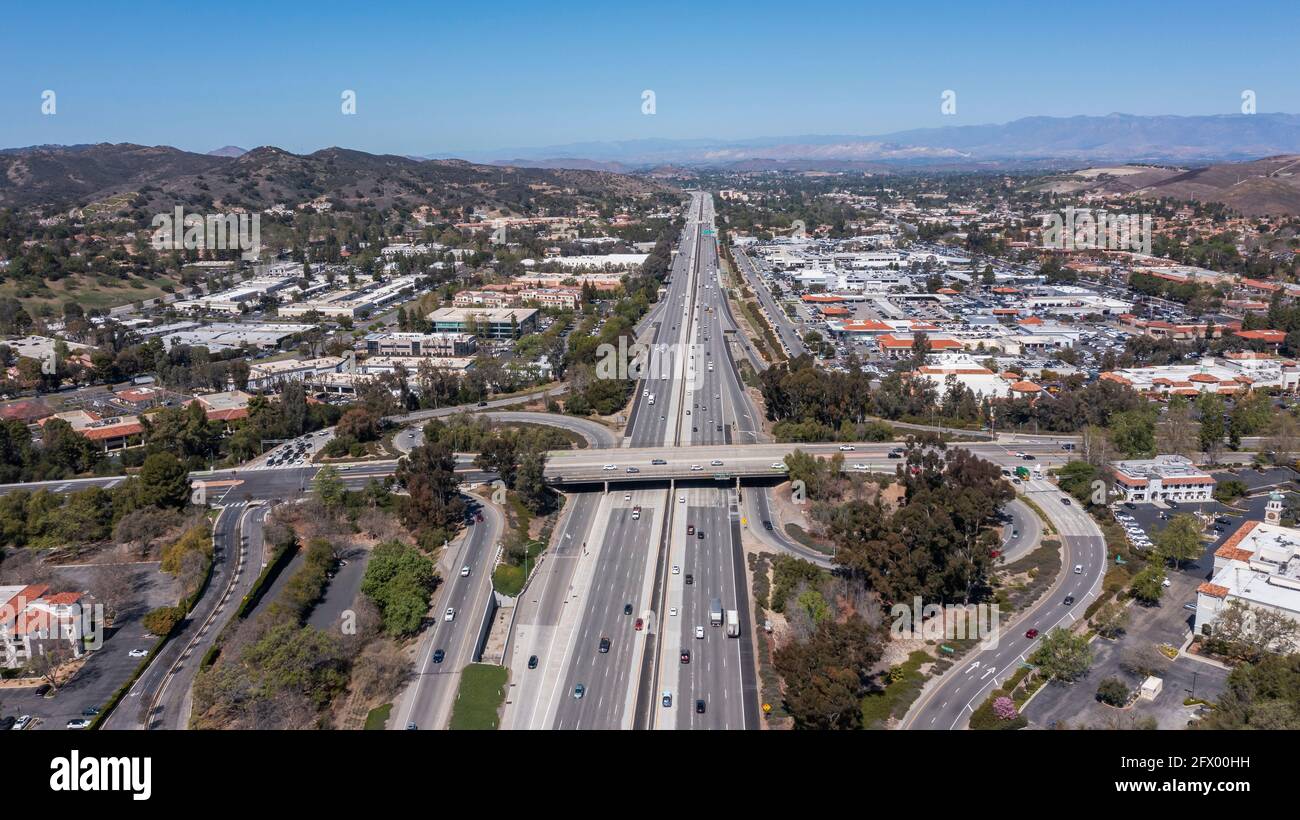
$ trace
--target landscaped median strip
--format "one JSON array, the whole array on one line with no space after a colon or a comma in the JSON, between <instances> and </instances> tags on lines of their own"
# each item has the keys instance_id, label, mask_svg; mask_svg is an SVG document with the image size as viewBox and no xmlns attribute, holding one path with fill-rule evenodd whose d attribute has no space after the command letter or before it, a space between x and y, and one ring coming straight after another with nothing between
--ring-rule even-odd
<instances>
[{"instance_id":1,"label":"landscaped median strip","mask_svg":"<svg viewBox=\"0 0 1300 820\"><path fill-rule=\"evenodd\" d=\"M505 667L487 664L471 664L462 671L460 684L449 725L451 730L495 730L499 727L500 710L505 698L508 671Z\"/></svg>"}]
</instances>

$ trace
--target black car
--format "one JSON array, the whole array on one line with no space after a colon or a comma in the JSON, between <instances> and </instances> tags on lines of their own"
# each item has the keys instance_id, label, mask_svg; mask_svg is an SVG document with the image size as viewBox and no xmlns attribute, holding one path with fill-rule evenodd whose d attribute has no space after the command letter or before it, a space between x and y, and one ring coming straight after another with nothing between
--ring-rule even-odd
<instances>
[{"instance_id":1,"label":"black car","mask_svg":"<svg viewBox=\"0 0 1300 820\"><path fill-rule=\"evenodd\" d=\"M705 534L702 530L697 532L697 537L699 540L703 540L705 538Z\"/></svg>"},{"instance_id":2,"label":"black car","mask_svg":"<svg viewBox=\"0 0 1300 820\"><path fill-rule=\"evenodd\" d=\"M610 648L610 639L607 637L602 637L599 644L599 653L608 653Z\"/></svg>"},{"instance_id":3,"label":"black car","mask_svg":"<svg viewBox=\"0 0 1300 820\"><path fill-rule=\"evenodd\" d=\"M624 615L631 615L633 611L633 607L631 603L626 603L623 611Z\"/></svg>"},{"instance_id":4,"label":"black car","mask_svg":"<svg viewBox=\"0 0 1300 820\"><path fill-rule=\"evenodd\" d=\"M433 654L433 663L441 663L445 657L445 653L443 649L437 649Z\"/></svg>"},{"instance_id":5,"label":"black car","mask_svg":"<svg viewBox=\"0 0 1300 820\"><path fill-rule=\"evenodd\" d=\"M538 665L538 658L535 654L529 658L527 665L528 669L536 669Z\"/></svg>"},{"instance_id":6,"label":"black car","mask_svg":"<svg viewBox=\"0 0 1300 820\"><path fill-rule=\"evenodd\" d=\"M479 401L476 406L479 407L483 407L487 406L487 402L485 401Z\"/></svg>"},{"instance_id":7,"label":"black car","mask_svg":"<svg viewBox=\"0 0 1300 820\"><path fill-rule=\"evenodd\" d=\"M1075 599L1073 595L1067 595L1064 599L1063 604L1068 606L1073 604Z\"/></svg>"},{"instance_id":8,"label":"black car","mask_svg":"<svg viewBox=\"0 0 1300 820\"><path fill-rule=\"evenodd\" d=\"M704 714L706 710L706 702L702 699L697 699L695 703L695 710L697 714Z\"/></svg>"},{"instance_id":9,"label":"black car","mask_svg":"<svg viewBox=\"0 0 1300 820\"><path fill-rule=\"evenodd\" d=\"M83 717L92 717L97 716L100 712L100 708L93 706L83 709L82 714Z\"/></svg>"},{"instance_id":10,"label":"black car","mask_svg":"<svg viewBox=\"0 0 1300 820\"><path fill-rule=\"evenodd\" d=\"M35 691L36 696L43 696L48 693L51 689L51 685L47 683L40 685Z\"/></svg>"},{"instance_id":11,"label":"black car","mask_svg":"<svg viewBox=\"0 0 1300 820\"><path fill-rule=\"evenodd\" d=\"M771 520L765 520L762 522L765 530L771 531L774 529Z\"/></svg>"},{"instance_id":12,"label":"black car","mask_svg":"<svg viewBox=\"0 0 1300 820\"><path fill-rule=\"evenodd\" d=\"M1061 503L1065 505L1072 505L1072 500L1066 497L1062 497L1061 499Z\"/></svg>"},{"instance_id":13,"label":"black car","mask_svg":"<svg viewBox=\"0 0 1300 820\"><path fill-rule=\"evenodd\" d=\"M688 573L685 577L685 583L688 585L693 585L693 574Z\"/></svg>"}]
</instances>

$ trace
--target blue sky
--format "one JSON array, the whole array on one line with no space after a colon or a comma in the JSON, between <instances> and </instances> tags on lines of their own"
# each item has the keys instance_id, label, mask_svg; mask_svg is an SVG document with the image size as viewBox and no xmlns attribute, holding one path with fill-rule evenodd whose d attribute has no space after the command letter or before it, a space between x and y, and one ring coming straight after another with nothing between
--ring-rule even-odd
<instances>
[{"instance_id":1,"label":"blue sky","mask_svg":"<svg viewBox=\"0 0 1300 820\"><path fill-rule=\"evenodd\" d=\"M1256 91L1259 111L1300 112L1300 51L1294 44L1294 6L1284 2L1085 3L805 2L482 2L226 2L215 4L65 2L56 5L0 0L6 36L0 42L0 148L46 143L133 142L205 151L232 143L246 148L269 144L300 153L336 145L379 153L437 154L596 140L703 137L732 138L802 134L876 134L909 128L1002 122L1030 115L1238 113L1242 88ZM957 91L957 116L940 116L939 97L944 88ZM346 88L357 92L357 115L340 114L340 95ZM48 88L58 94L56 115L41 115L41 93ZM656 92L656 115L641 114L642 90Z\"/></svg>"}]
</instances>

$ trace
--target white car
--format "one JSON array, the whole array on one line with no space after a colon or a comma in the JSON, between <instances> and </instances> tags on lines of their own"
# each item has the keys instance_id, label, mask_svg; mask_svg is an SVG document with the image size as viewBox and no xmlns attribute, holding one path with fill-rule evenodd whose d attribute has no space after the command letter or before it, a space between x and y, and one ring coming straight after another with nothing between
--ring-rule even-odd
<instances>
[{"instance_id":1,"label":"white car","mask_svg":"<svg viewBox=\"0 0 1300 820\"><path fill-rule=\"evenodd\" d=\"M87 729L91 724L91 720L86 718L78 718L67 721L66 729L72 730Z\"/></svg>"},{"instance_id":2,"label":"white car","mask_svg":"<svg viewBox=\"0 0 1300 820\"><path fill-rule=\"evenodd\" d=\"M679 495L678 500L679 503L685 503L685 499L686 500L684 495Z\"/></svg>"},{"instance_id":3,"label":"white car","mask_svg":"<svg viewBox=\"0 0 1300 820\"><path fill-rule=\"evenodd\" d=\"M704 628L700 625L695 626L695 639L704 639Z\"/></svg>"},{"instance_id":4,"label":"white car","mask_svg":"<svg viewBox=\"0 0 1300 820\"><path fill-rule=\"evenodd\" d=\"M617 469L616 465L610 464L606 464L601 468L605 471L612 471Z\"/></svg>"},{"instance_id":5,"label":"white car","mask_svg":"<svg viewBox=\"0 0 1300 820\"><path fill-rule=\"evenodd\" d=\"M723 461L716 459L711 461L711 466L723 466Z\"/></svg>"},{"instance_id":6,"label":"white car","mask_svg":"<svg viewBox=\"0 0 1300 820\"><path fill-rule=\"evenodd\" d=\"M775 462L770 465L770 469L782 470L786 469L786 465L782 462Z\"/></svg>"},{"instance_id":7,"label":"white car","mask_svg":"<svg viewBox=\"0 0 1300 820\"><path fill-rule=\"evenodd\" d=\"M133 649L128 652L128 656L134 658L142 658L148 656L148 650L142 649Z\"/></svg>"},{"instance_id":8,"label":"white car","mask_svg":"<svg viewBox=\"0 0 1300 820\"><path fill-rule=\"evenodd\" d=\"M673 565L672 568L672 574L676 575L680 574L680 567L677 565Z\"/></svg>"},{"instance_id":9,"label":"white car","mask_svg":"<svg viewBox=\"0 0 1300 820\"><path fill-rule=\"evenodd\" d=\"M449 622L453 621L455 617L455 612L454 608L449 607L446 611L444 617L444 621Z\"/></svg>"},{"instance_id":10,"label":"white car","mask_svg":"<svg viewBox=\"0 0 1300 820\"><path fill-rule=\"evenodd\" d=\"M855 447L853 445L849 445L845 444L839 446L839 450L844 452L855 451Z\"/></svg>"},{"instance_id":11,"label":"white car","mask_svg":"<svg viewBox=\"0 0 1300 820\"><path fill-rule=\"evenodd\" d=\"M31 724L33 719L30 715L21 715L10 729L15 730L22 730L27 728Z\"/></svg>"},{"instance_id":12,"label":"white car","mask_svg":"<svg viewBox=\"0 0 1300 820\"><path fill-rule=\"evenodd\" d=\"M677 607L670 607L669 613L671 617L675 617L678 615L678 611Z\"/></svg>"},{"instance_id":13,"label":"white car","mask_svg":"<svg viewBox=\"0 0 1300 820\"><path fill-rule=\"evenodd\" d=\"M690 471L694 472L703 470L703 467L700 465L692 465L690 469Z\"/></svg>"},{"instance_id":14,"label":"white car","mask_svg":"<svg viewBox=\"0 0 1300 820\"><path fill-rule=\"evenodd\" d=\"M469 565L464 565L460 572L460 577L468 577L471 573L471 569Z\"/></svg>"},{"instance_id":15,"label":"white car","mask_svg":"<svg viewBox=\"0 0 1300 820\"><path fill-rule=\"evenodd\" d=\"M869 469L867 464L862 463L856 463L852 465L852 469L858 470L862 470L864 471Z\"/></svg>"},{"instance_id":16,"label":"white car","mask_svg":"<svg viewBox=\"0 0 1300 820\"><path fill-rule=\"evenodd\" d=\"M1074 574L1083 574L1083 569L1082 565L1076 564L1073 569Z\"/></svg>"}]
</instances>

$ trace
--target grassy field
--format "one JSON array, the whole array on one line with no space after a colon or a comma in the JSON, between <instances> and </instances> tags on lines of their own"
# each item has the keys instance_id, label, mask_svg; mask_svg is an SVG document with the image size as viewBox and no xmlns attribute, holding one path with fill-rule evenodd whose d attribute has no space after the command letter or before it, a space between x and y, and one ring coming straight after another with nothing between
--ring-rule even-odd
<instances>
[{"instance_id":1,"label":"grassy field","mask_svg":"<svg viewBox=\"0 0 1300 820\"><path fill-rule=\"evenodd\" d=\"M5 281L0 284L0 297L15 297L31 315L36 316L44 309L60 316L64 302L75 301L85 309L109 309L137 301L158 298L166 293L161 289L165 285L175 286L177 281L165 277L149 280L134 277L126 280L113 277L98 277L91 275L72 275L56 281L46 281L35 287L28 282Z\"/></svg>"},{"instance_id":2,"label":"grassy field","mask_svg":"<svg viewBox=\"0 0 1300 820\"><path fill-rule=\"evenodd\" d=\"M453 730L494 730L498 728L500 708L504 700L508 673L504 667L485 664L472 664L463 671L459 690L451 718L449 728Z\"/></svg>"},{"instance_id":3,"label":"grassy field","mask_svg":"<svg viewBox=\"0 0 1300 820\"><path fill-rule=\"evenodd\" d=\"M392 710L392 704L390 703L375 708L368 713L366 718L364 730L381 730L385 729Z\"/></svg>"}]
</instances>

